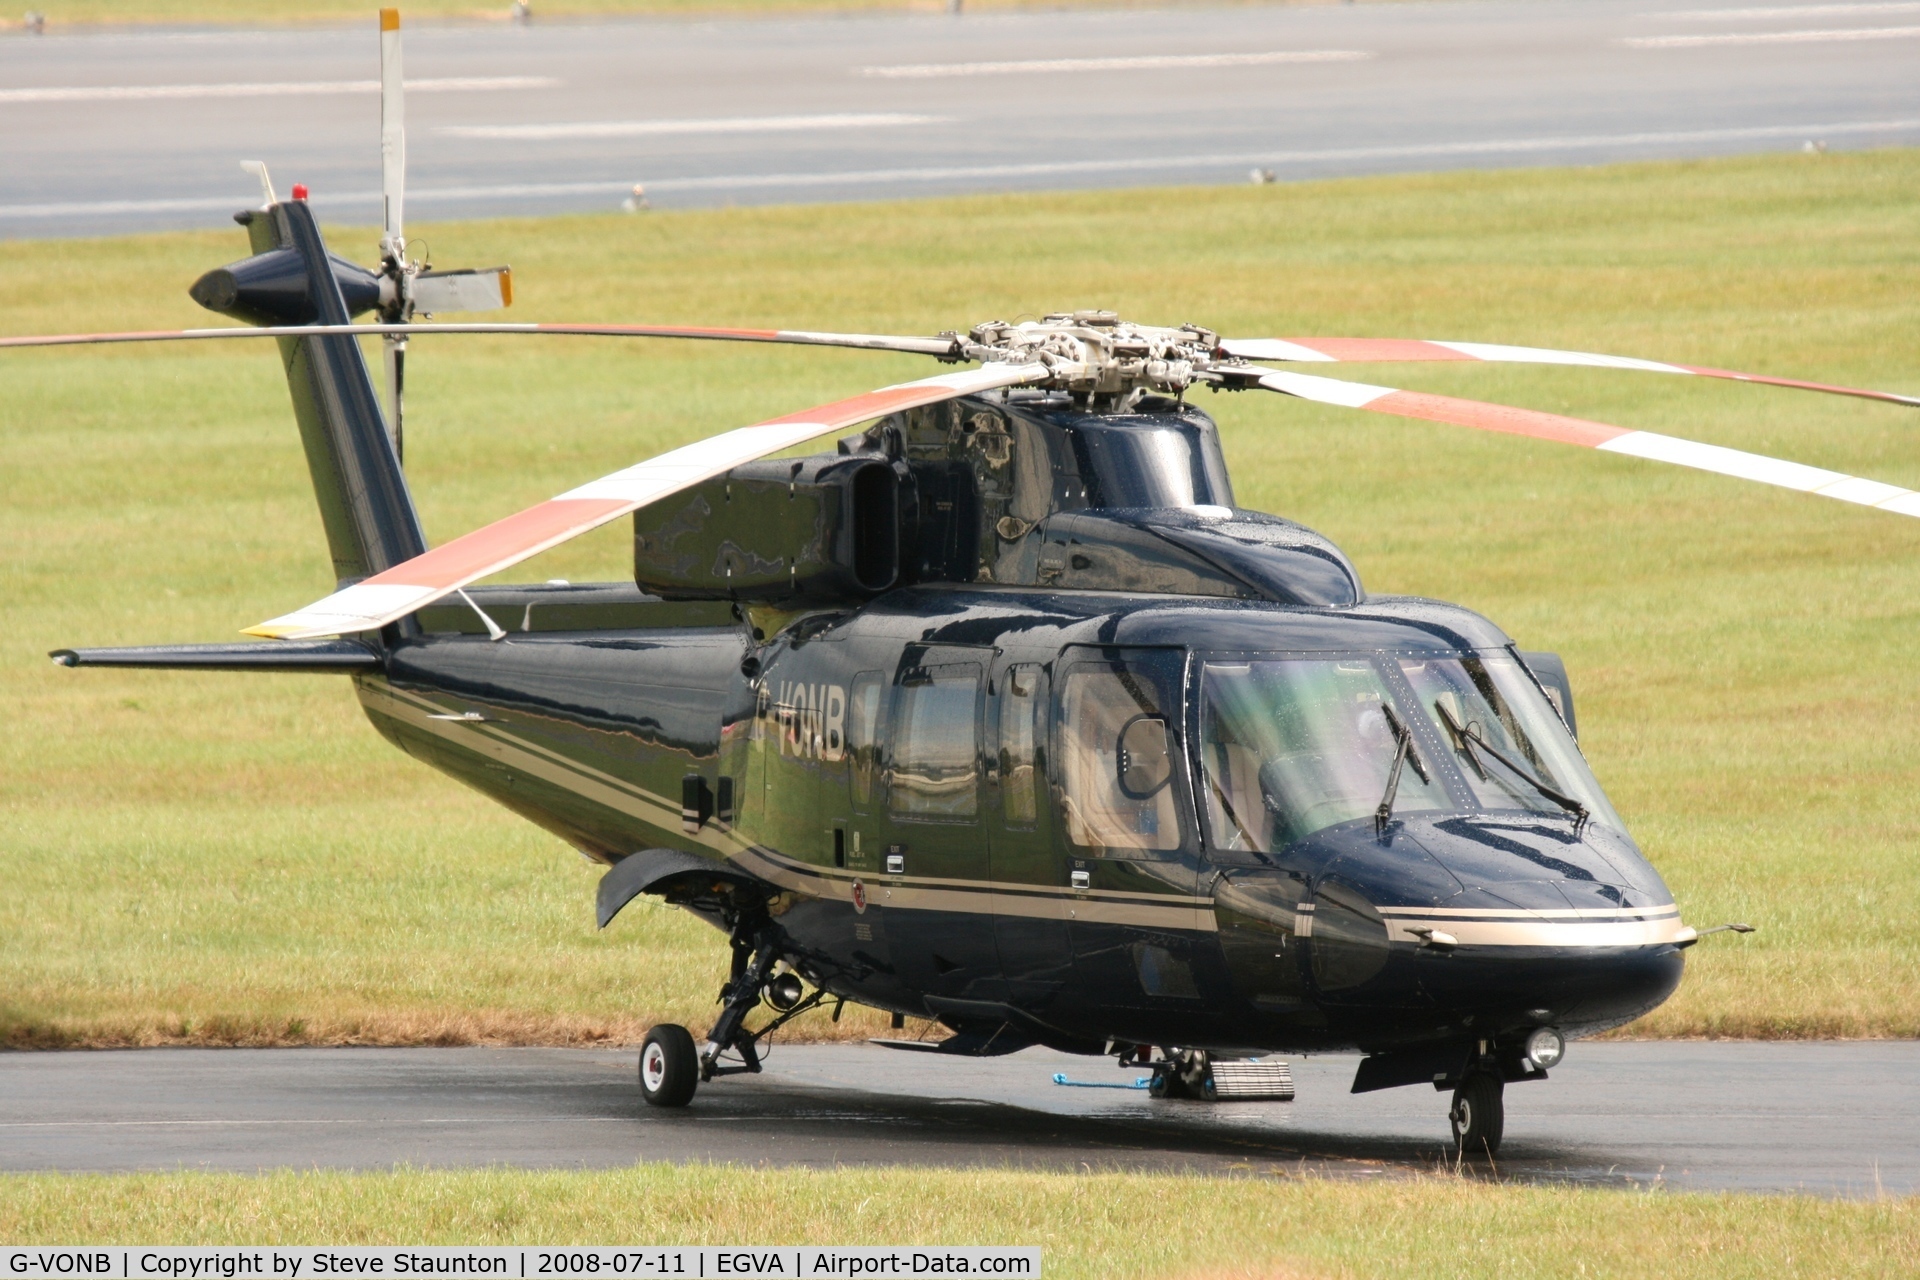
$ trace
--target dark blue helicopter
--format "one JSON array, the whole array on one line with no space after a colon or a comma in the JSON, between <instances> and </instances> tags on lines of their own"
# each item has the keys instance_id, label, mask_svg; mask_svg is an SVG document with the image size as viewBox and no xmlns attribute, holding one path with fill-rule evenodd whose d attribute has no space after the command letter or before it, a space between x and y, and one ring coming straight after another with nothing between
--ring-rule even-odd
<instances>
[{"instance_id":1,"label":"dark blue helicopter","mask_svg":"<svg viewBox=\"0 0 1920 1280\"><path fill-rule=\"evenodd\" d=\"M686 1106L700 1083L759 1067L758 1043L804 1010L853 1001L944 1025L935 1053L995 1056L1037 1044L1151 1067L1158 1097L1292 1096L1264 1054L1362 1050L1354 1092L1417 1084L1452 1092L1451 1126L1463 1152L1498 1149L1505 1084L1544 1079L1567 1043L1640 1017L1674 991L1696 933L1626 830L1576 746L1573 691L1557 657L1523 652L1485 617L1442 601L1367 595L1349 558L1311 529L1237 506L1213 421L1186 399L1193 387L1273 390L1309 400L1598 447L1918 515L1920 494L1775 459L1543 413L1274 370L1252 361L1508 360L1737 378L1915 405L1911 397L1582 353L1384 339L1225 339L1198 327L1148 328L1090 311L927 338L662 327L412 323L423 298L508 300L506 273L428 273L405 259L395 198L378 271L331 256L303 199L242 213L254 254L196 282L196 301L256 327L0 340L1 346L261 335L278 340L339 586L327 599L251 630L274 642L56 651L63 665L344 673L383 736L601 860L600 925L645 893L689 909L727 933L733 955L721 1012L702 1046L681 1026L654 1027L641 1050L640 1087L651 1104ZM409 335L446 332L568 333L782 342L906 351L975 366L745 427L645 461L429 551L399 463L399 351ZM633 517L633 582L479 587L472 584L593 527ZM390 337L388 414L355 339ZM826 454L773 460L766 455L865 424Z\"/></svg>"}]
</instances>

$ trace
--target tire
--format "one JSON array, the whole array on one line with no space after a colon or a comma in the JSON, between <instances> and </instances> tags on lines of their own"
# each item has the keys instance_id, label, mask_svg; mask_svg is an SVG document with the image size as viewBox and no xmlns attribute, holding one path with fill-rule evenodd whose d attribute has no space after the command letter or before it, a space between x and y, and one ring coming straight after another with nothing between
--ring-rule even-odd
<instances>
[{"instance_id":1,"label":"tire","mask_svg":"<svg viewBox=\"0 0 1920 1280\"><path fill-rule=\"evenodd\" d=\"M650 1105L662 1107L685 1107L692 1100L698 1083L700 1067L697 1050L690 1034L683 1026L664 1024L651 1028L643 1042L638 1067L639 1083L644 1100Z\"/></svg>"},{"instance_id":2,"label":"tire","mask_svg":"<svg viewBox=\"0 0 1920 1280\"><path fill-rule=\"evenodd\" d=\"M1461 1158L1496 1155L1503 1135L1504 1121L1503 1082L1494 1075L1484 1072L1474 1072L1466 1077L1456 1090L1449 1115L1456 1153Z\"/></svg>"}]
</instances>

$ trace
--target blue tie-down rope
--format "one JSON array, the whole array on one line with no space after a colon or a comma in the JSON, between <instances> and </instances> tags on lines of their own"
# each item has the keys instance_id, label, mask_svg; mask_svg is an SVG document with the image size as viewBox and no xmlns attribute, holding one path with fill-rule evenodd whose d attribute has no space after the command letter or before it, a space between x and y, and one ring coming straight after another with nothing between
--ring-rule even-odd
<instances>
[{"instance_id":1,"label":"blue tie-down rope","mask_svg":"<svg viewBox=\"0 0 1920 1280\"><path fill-rule=\"evenodd\" d=\"M1150 1087L1151 1077L1138 1077L1131 1083L1096 1082L1072 1080L1064 1073L1055 1073L1052 1077L1053 1083L1060 1086L1090 1088L1103 1088L1133 1090L1145 1090Z\"/></svg>"}]
</instances>

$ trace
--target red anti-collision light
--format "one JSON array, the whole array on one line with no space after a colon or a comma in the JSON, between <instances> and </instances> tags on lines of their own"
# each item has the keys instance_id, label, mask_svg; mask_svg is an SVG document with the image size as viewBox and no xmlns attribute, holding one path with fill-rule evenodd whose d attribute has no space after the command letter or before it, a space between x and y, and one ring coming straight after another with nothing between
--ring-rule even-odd
<instances>
[{"instance_id":1,"label":"red anti-collision light","mask_svg":"<svg viewBox=\"0 0 1920 1280\"><path fill-rule=\"evenodd\" d=\"M295 183L292 188L292 199L300 201L307 201L309 193L308 188L305 184Z\"/></svg>"}]
</instances>

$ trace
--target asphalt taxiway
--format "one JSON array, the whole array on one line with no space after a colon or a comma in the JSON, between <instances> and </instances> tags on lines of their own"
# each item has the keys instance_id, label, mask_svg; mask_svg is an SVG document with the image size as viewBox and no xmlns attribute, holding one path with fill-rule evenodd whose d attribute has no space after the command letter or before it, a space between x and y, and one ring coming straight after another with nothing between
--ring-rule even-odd
<instances>
[{"instance_id":1,"label":"asphalt taxiway","mask_svg":"<svg viewBox=\"0 0 1920 1280\"><path fill-rule=\"evenodd\" d=\"M718 21L648 20L408 27L409 226L423 219L615 209L638 182L656 207L875 198L941 193L1245 181L1258 169L1280 178L1920 143L1920 0L1757 5L1739 0L1455 0L1445 3L1316 4ZM369 224L379 221L378 52L370 5L366 23L340 28L100 31L0 36L0 236L53 236L215 225L259 197L240 160L267 160L281 184L307 183L323 216Z\"/></svg>"},{"instance_id":2,"label":"asphalt taxiway","mask_svg":"<svg viewBox=\"0 0 1920 1280\"><path fill-rule=\"evenodd\" d=\"M1035 1051L975 1061L860 1046L775 1046L764 1074L710 1083L683 1112L649 1109L637 1095L633 1050L447 1049L149 1050L0 1054L0 1171L77 1171L422 1166L614 1167L640 1161L1174 1170L1202 1173L1378 1177L1445 1164L1447 1097L1419 1087L1351 1096L1352 1056L1295 1059L1296 1102L1155 1102L1143 1090L1055 1084L1054 1076L1112 1086L1141 1078L1106 1061ZM1864 1197L1920 1192L1920 1043L1721 1043L1577 1043L1549 1081L1509 1087L1506 1140L1495 1170L1500 1177L1628 1187L1654 1185Z\"/></svg>"}]
</instances>

